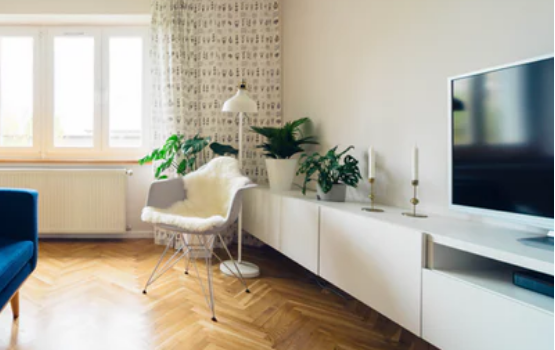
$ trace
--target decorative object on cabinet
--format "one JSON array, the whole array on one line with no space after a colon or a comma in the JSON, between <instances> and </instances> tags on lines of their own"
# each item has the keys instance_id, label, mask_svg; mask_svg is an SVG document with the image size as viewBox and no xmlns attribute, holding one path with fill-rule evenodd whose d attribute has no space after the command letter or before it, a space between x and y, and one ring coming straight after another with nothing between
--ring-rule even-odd
<instances>
[{"instance_id":1,"label":"decorative object on cabinet","mask_svg":"<svg viewBox=\"0 0 555 350\"><path fill-rule=\"evenodd\" d=\"M281 191L286 190L290 190L293 182L298 161L297 159L291 159L292 155L305 151L301 146L308 144L319 144L313 136L304 136L301 126L309 121L309 118L302 118L294 121L285 123L282 127L260 127L252 126L251 129L256 133L262 135L267 141L256 147L265 150L266 164L271 189Z\"/></svg>"},{"instance_id":2,"label":"decorative object on cabinet","mask_svg":"<svg viewBox=\"0 0 555 350\"><path fill-rule=\"evenodd\" d=\"M373 177L369 178L370 190L368 197L370 201L370 207L363 207L362 209L363 211L372 212L384 212L384 210L383 209L375 208L375 203L374 205L375 200L374 187L375 179L376 178Z\"/></svg>"},{"instance_id":3,"label":"decorative object on cabinet","mask_svg":"<svg viewBox=\"0 0 555 350\"><path fill-rule=\"evenodd\" d=\"M358 165L358 161L350 155L345 155L355 146L350 146L340 153L337 153L338 145L328 151L325 155L321 155L315 152L310 155L304 154L300 157L301 165L296 175L305 174L302 190L303 194L306 194L306 189L307 185L312 179L312 175L317 175L317 195L319 200L339 202L345 202L346 186L357 187L358 182L362 179Z\"/></svg>"},{"instance_id":4,"label":"decorative object on cabinet","mask_svg":"<svg viewBox=\"0 0 555 350\"><path fill-rule=\"evenodd\" d=\"M425 218L428 216L426 215L416 213L416 207L419 203L418 195L418 191L419 179L418 180L419 172L419 148L415 145L413 150L412 161L412 177L411 184L413 187L413 196L410 201L412 205L412 212L406 212L402 213L403 215L416 218Z\"/></svg>"},{"instance_id":5,"label":"decorative object on cabinet","mask_svg":"<svg viewBox=\"0 0 555 350\"><path fill-rule=\"evenodd\" d=\"M375 153L373 147L370 147L368 151L368 166L369 164L368 176L370 187L370 192L368 197L370 201L370 207L363 207L361 210L371 212L384 212L384 210L376 208L374 206L375 199L374 188L376 168L376 158Z\"/></svg>"},{"instance_id":6,"label":"decorative object on cabinet","mask_svg":"<svg viewBox=\"0 0 555 350\"><path fill-rule=\"evenodd\" d=\"M243 165L242 160L243 130L243 120L247 113L257 113L258 111L257 103L248 95L247 85L245 80L243 79L236 94L225 102L222 109L223 112L239 113L239 130L238 134L239 138L237 159L241 170ZM225 261L220 264L220 269L225 275L232 276L240 275L246 278L253 278L259 276L259 267L253 263L242 261L242 215L239 213L238 224L238 252L237 263L235 264L231 261Z\"/></svg>"},{"instance_id":7,"label":"decorative object on cabinet","mask_svg":"<svg viewBox=\"0 0 555 350\"><path fill-rule=\"evenodd\" d=\"M403 212L402 214L406 216L417 218L427 218L427 215L420 214L416 212L416 207L419 203L420 202L417 195L419 182L418 180L412 180L411 183L413 187L413 198L411 198L410 202L412 205L412 211L410 212Z\"/></svg>"}]
</instances>

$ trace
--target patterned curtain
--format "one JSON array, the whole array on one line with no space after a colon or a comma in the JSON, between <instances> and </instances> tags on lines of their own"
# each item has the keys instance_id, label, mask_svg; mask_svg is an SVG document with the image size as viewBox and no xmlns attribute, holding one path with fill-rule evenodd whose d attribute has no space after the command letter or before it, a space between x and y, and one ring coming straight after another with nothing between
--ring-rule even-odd
<instances>
[{"instance_id":1,"label":"patterned curtain","mask_svg":"<svg viewBox=\"0 0 555 350\"><path fill-rule=\"evenodd\" d=\"M223 103L235 94L242 79L247 81L250 96L258 103L259 113L248 115L244 122L245 132L251 126L276 126L281 124L281 63L280 2L276 0L154 0L152 6L151 45L152 101L152 134L153 146L160 146L170 134L176 133L191 137L198 133L211 137L212 141L238 146L238 117L221 111ZM245 174L256 182L265 183L267 177L263 155L254 147L262 141L259 135L248 132L243 133L243 167ZM167 233L158 229L155 233L157 243L163 243ZM214 155L207 148L200 158L204 163ZM250 239L245 236L245 244Z\"/></svg>"}]
</instances>

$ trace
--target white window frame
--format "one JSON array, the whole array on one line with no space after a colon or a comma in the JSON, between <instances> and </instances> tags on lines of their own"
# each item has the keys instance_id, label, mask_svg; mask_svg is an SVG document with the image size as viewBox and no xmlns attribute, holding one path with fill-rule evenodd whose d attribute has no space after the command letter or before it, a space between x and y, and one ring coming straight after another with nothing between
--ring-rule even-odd
<instances>
[{"instance_id":1,"label":"white window frame","mask_svg":"<svg viewBox=\"0 0 555 350\"><path fill-rule=\"evenodd\" d=\"M40 28L36 27L4 27L0 29L0 37L33 37L33 128L32 147L0 147L0 157L5 158L12 158L20 156L31 157L40 157L43 140L43 127L42 122L44 118L42 118L43 111L42 106L42 95L41 97L42 83L43 61L40 56L42 41ZM0 70L0 75L2 74Z\"/></svg>"},{"instance_id":2,"label":"white window frame","mask_svg":"<svg viewBox=\"0 0 555 350\"><path fill-rule=\"evenodd\" d=\"M142 27L115 27L103 29L102 36L102 63L104 64L102 72L102 102L102 138L101 143L102 149L122 155L127 155L131 156L136 155L138 151L143 155L148 151L150 143L149 135L146 133L150 128L150 105L149 100L150 88L149 43L147 39L148 32L148 28ZM143 37L143 76L141 130L142 132L141 139L141 147L137 148L126 148L109 147L109 140L110 132L109 127L109 98L110 94L109 87L109 74L110 70L109 63L109 39L115 37L132 37Z\"/></svg>"},{"instance_id":3,"label":"white window frame","mask_svg":"<svg viewBox=\"0 0 555 350\"><path fill-rule=\"evenodd\" d=\"M46 33L45 53L47 66L45 70L46 80L46 85L45 92L46 102L45 106L46 110L46 133L45 158L49 158L58 156L63 157L85 156L90 157L97 157L101 155L100 139L101 123L101 72L102 67L101 56L101 33L98 29L87 27L65 27L63 28L49 28ZM93 146L76 148L66 147L55 147L54 142L54 71L54 39L57 37L65 37L92 37L94 40L94 97Z\"/></svg>"},{"instance_id":4,"label":"white window frame","mask_svg":"<svg viewBox=\"0 0 555 350\"><path fill-rule=\"evenodd\" d=\"M150 145L150 138L147 132L150 125L150 78L148 26L32 26L12 27L0 26L0 36L32 36L34 40L34 55L33 60L34 66L33 147L0 147L0 158L49 159L134 159L147 153ZM92 36L95 40L95 58L94 117L93 146L80 148L60 147L54 147L54 120L53 116L54 102L54 70L54 45L54 38L65 35ZM130 148L109 147L109 118L108 114L109 90L109 60L109 37L141 36L143 40L143 56L142 135L142 147Z\"/></svg>"}]
</instances>

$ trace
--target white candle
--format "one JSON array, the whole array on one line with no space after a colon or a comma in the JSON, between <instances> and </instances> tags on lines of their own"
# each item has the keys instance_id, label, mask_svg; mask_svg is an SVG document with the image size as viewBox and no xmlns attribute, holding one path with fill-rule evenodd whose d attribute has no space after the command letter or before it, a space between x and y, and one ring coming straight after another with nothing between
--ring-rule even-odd
<instances>
[{"instance_id":1,"label":"white candle","mask_svg":"<svg viewBox=\"0 0 555 350\"><path fill-rule=\"evenodd\" d=\"M373 147L370 147L368 151L368 159L369 169L368 173L369 178L375 178L375 156L374 152Z\"/></svg>"},{"instance_id":2,"label":"white candle","mask_svg":"<svg viewBox=\"0 0 555 350\"><path fill-rule=\"evenodd\" d=\"M417 146L415 145L413 150L412 161L412 180L418 180L419 172L419 151Z\"/></svg>"}]
</instances>

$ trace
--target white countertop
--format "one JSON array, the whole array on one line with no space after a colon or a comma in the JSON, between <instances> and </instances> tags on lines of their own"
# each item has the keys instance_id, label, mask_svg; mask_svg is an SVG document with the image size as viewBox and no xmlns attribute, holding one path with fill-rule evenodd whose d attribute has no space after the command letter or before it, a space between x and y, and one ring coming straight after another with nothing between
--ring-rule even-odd
<instances>
[{"instance_id":1,"label":"white countertop","mask_svg":"<svg viewBox=\"0 0 555 350\"><path fill-rule=\"evenodd\" d=\"M525 245L517 240L521 238L538 237L538 235L524 231L458 219L432 215L427 218L414 218L400 215L408 210L377 205L375 206L385 210L383 213L365 212L361 207L368 207L369 203L346 202L342 203L318 201L314 192L308 192L304 197L300 191L288 191L284 192L272 192L288 198L295 198L300 200L312 202L321 207L330 208L412 229L428 234L435 243L461 250L525 268L552 275L554 274L554 252ZM262 186L257 189L269 191L267 187Z\"/></svg>"}]
</instances>

